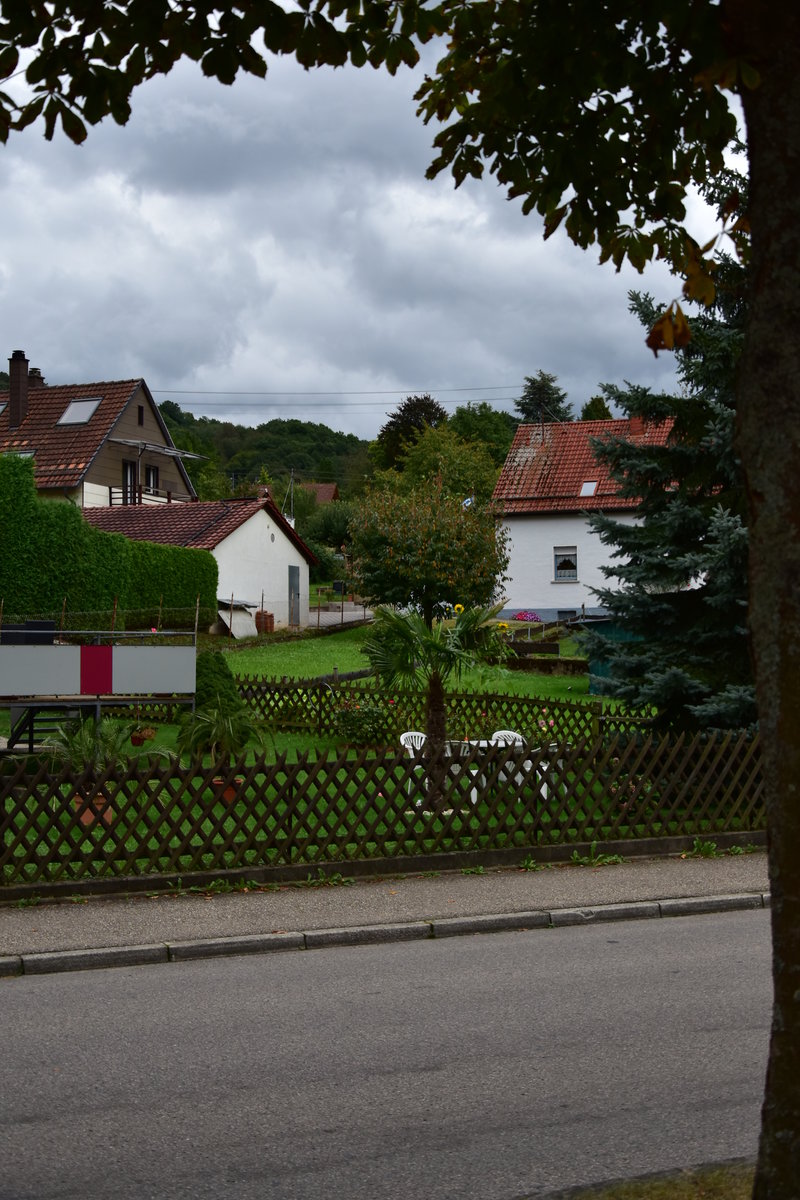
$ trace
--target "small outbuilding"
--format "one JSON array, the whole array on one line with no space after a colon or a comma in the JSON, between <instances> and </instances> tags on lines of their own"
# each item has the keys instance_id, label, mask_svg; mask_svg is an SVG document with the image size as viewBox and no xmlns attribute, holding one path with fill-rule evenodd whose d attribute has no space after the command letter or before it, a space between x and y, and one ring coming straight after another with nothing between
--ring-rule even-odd
<instances>
[{"instance_id":1,"label":"small outbuilding","mask_svg":"<svg viewBox=\"0 0 800 1200\"><path fill-rule=\"evenodd\" d=\"M272 614L275 627L305 627L308 623L309 593L309 566L315 564L316 558L268 495L258 497L181 504L96 507L84 509L84 518L96 528L122 534L130 539L209 550L217 561L219 574L218 593L221 608L230 597Z\"/></svg>"}]
</instances>

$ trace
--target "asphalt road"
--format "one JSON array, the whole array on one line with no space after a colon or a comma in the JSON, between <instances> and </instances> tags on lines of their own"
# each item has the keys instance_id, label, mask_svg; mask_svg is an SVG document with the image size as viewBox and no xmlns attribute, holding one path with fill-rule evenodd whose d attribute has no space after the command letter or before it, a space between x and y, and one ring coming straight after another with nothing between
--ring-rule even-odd
<instances>
[{"instance_id":1,"label":"asphalt road","mask_svg":"<svg viewBox=\"0 0 800 1200\"><path fill-rule=\"evenodd\" d=\"M451 1200L482 1196L498 1200L541 1195L557 1188L754 1153L767 1048L770 993L769 914L754 910L734 913L261 956L1 980L4 1050L0 1058L0 1199L106 1198L310 1200L334 1194L352 1200Z\"/></svg>"}]
</instances>

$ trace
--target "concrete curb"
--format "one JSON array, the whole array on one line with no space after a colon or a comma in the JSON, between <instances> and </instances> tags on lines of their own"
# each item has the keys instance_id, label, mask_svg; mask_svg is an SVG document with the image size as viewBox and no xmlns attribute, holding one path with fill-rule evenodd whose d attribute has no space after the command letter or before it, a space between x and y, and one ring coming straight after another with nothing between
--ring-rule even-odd
<instances>
[{"instance_id":1,"label":"concrete curb","mask_svg":"<svg viewBox=\"0 0 800 1200\"><path fill-rule=\"evenodd\" d=\"M221 937L141 945L50 951L0 957L0 977L14 977L107 968L170 963L217 957L428 939L506 931L518 931L623 921L697 915L769 907L769 893L742 893L707 897L693 897L525 912L453 917L401 923Z\"/></svg>"}]
</instances>

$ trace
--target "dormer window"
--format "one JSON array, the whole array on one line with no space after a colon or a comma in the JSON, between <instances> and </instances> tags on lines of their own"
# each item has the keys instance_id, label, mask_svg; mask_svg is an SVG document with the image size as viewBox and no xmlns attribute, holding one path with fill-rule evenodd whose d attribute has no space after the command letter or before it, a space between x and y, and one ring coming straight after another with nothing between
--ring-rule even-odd
<instances>
[{"instance_id":1,"label":"dormer window","mask_svg":"<svg viewBox=\"0 0 800 1200\"><path fill-rule=\"evenodd\" d=\"M93 397L84 399L74 400L69 404L57 423L61 425L83 424L88 422L94 414L101 402L102 397Z\"/></svg>"},{"instance_id":2,"label":"dormer window","mask_svg":"<svg viewBox=\"0 0 800 1200\"><path fill-rule=\"evenodd\" d=\"M579 495L582 497L590 497L595 495L598 484L598 481L586 481L582 483Z\"/></svg>"}]
</instances>

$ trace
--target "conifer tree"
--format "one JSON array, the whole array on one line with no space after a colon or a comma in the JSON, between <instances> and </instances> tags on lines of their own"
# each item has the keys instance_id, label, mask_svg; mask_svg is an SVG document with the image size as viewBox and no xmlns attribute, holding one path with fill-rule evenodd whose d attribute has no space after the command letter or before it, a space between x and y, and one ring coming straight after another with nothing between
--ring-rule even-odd
<instances>
[{"instance_id":1,"label":"conifer tree","mask_svg":"<svg viewBox=\"0 0 800 1200\"><path fill-rule=\"evenodd\" d=\"M629 416L674 423L668 444L658 447L620 438L595 440L597 457L608 464L624 495L640 498L637 524L626 524L610 515L596 515L591 523L603 542L613 548L611 565L603 569L610 585L597 592L599 598L631 640L613 642L596 633L587 639L590 652L606 661L609 675L597 681L603 690L636 705L655 704L658 724L687 728L740 728L755 724L756 711L747 633L747 532L742 468L734 449L734 375L742 338L741 269L727 262L714 309L693 322L693 339L678 357L683 395L653 395L646 388L603 386L604 394ZM648 328L658 311L649 297L632 293L631 308Z\"/></svg>"},{"instance_id":2,"label":"conifer tree","mask_svg":"<svg viewBox=\"0 0 800 1200\"><path fill-rule=\"evenodd\" d=\"M515 407L522 421L526 423L542 423L571 421L573 416L571 407L567 401L567 393L558 386L557 377L540 369L535 376L526 376L521 397L515 401Z\"/></svg>"}]
</instances>

